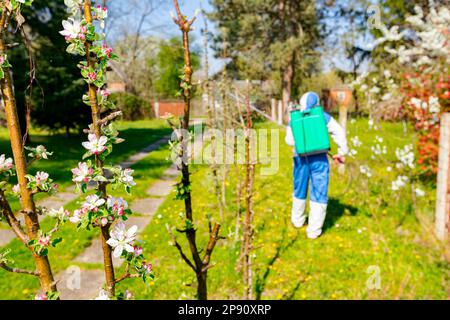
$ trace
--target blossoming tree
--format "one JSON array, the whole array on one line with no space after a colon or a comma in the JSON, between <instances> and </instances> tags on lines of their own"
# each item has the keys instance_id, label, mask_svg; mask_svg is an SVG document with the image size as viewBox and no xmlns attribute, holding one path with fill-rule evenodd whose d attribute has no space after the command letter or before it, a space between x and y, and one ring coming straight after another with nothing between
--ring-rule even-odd
<instances>
[{"instance_id":1,"label":"blossoming tree","mask_svg":"<svg viewBox=\"0 0 450 320\"><path fill-rule=\"evenodd\" d=\"M418 136L418 157L417 162L423 174L433 177L437 171L439 128L441 114L450 109L450 78L449 74L450 56L450 10L444 5L438 5L433 1L429 1L429 7L425 10L419 6L415 6L415 14L406 18L409 27L399 32L399 26L394 26L389 29L383 25L381 29L382 36L377 39L372 46L379 47L386 53L395 58L401 71L397 80L400 85L395 84L392 79L383 82L386 86L383 91L377 86L373 86L369 93L383 94L387 99L401 93L403 109L413 124ZM389 70L384 70L390 75Z\"/></svg>"},{"instance_id":2,"label":"blossoming tree","mask_svg":"<svg viewBox=\"0 0 450 320\"><path fill-rule=\"evenodd\" d=\"M134 244L138 227L134 226L127 229L124 223L132 213L124 199L112 197L107 191L108 186L114 188L122 187L129 193L134 184L132 169L123 169L119 166L106 166L104 162L113 150L113 145L123 142L113 124L113 120L120 115L121 111L113 111L114 106L108 99L109 94L105 88L106 82L106 69L109 61L118 58L104 40L104 35L96 31L99 28L103 30L108 13L106 7L99 5L93 6L90 0L64 0L71 15L63 24L64 29L60 32L65 38L68 44L67 52L71 54L86 57L79 64L82 76L88 87L88 92L82 99L91 109L92 117L92 123L86 131L88 135L88 140L81 145L87 150L77 168L72 169L73 179L79 189L83 194L87 194L80 208L74 211L70 219L80 229L100 228L103 254L106 285L99 297L106 298L126 298L127 294L117 294L115 289L116 284L128 278L141 277L144 282L153 278L152 265L146 262L142 248ZM116 278L112 257L121 258L126 262L124 274ZM89 193L88 185L94 185L95 193Z\"/></svg>"},{"instance_id":3,"label":"blossoming tree","mask_svg":"<svg viewBox=\"0 0 450 320\"><path fill-rule=\"evenodd\" d=\"M28 166L33 160L47 159L50 154L42 145L34 148L24 146L24 140L20 129L14 93L12 74L12 67L7 58L7 47L5 40L8 30L15 28L14 23L20 28L24 21L20 7L32 5L33 0L2 0L0 4L1 17L0 22L0 81L11 145L14 160L5 156L4 154L0 155L0 219L5 219L17 237L30 252L34 260L36 270L30 270L11 267L8 257L9 251L0 252L0 267L6 271L30 275L38 277L41 285L42 293L37 295L37 299L57 299L58 295L50 264L47 256L50 246L54 246L62 240L53 236L62 224L68 219L68 212L64 209L48 211L44 208L37 207L33 198L38 193L55 193L57 187L46 172L38 171L35 176L28 174ZM23 215L24 227L13 211L7 197L8 192L20 198L21 208L18 214ZM39 222L40 214L47 214L56 219L55 227L48 231L42 229ZM18 184L10 188L9 180L16 173ZM27 162L26 148L29 152L28 156L31 160Z\"/></svg>"}]
</instances>

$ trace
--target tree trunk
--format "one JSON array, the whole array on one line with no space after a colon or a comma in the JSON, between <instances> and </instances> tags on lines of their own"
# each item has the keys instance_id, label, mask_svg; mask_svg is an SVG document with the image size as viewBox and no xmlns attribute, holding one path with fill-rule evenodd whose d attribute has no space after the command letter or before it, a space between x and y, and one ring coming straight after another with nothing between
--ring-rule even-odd
<instances>
[{"instance_id":1,"label":"tree trunk","mask_svg":"<svg viewBox=\"0 0 450 320\"><path fill-rule=\"evenodd\" d=\"M110 237L109 232L110 224L107 225L101 228L102 247L104 259L104 267L108 296L113 298L115 295L115 278L111 247L106 243ZM96 88L94 84L89 84L89 95L94 132L98 139L101 135L101 129L99 125L100 113L97 98ZM84 13L87 23L92 24L91 4L91 0L85 0L84 5ZM85 44L87 62L89 67L95 68L95 62L90 54L91 43L87 42ZM107 196L105 183L99 182L98 190L101 194L101 197L106 200ZM99 157L100 156L95 156L96 164L97 168L103 172L103 163Z\"/></svg>"},{"instance_id":2,"label":"tree trunk","mask_svg":"<svg viewBox=\"0 0 450 320\"><path fill-rule=\"evenodd\" d=\"M254 167L252 153L252 142L251 132L252 124L250 104L250 88L249 86L246 99L247 113L246 122L247 122L245 142L246 142L245 156L246 160L246 173L245 186L246 196L245 201L246 205L246 209L244 221L244 231L243 252L243 272L245 289L244 294L244 299L248 300L252 299L252 271L251 254L252 248L253 226L253 193L254 171Z\"/></svg>"},{"instance_id":3,"label":"tree trunk","mask_svg":"<svg viewBox=\"0 0 450 320\"><path fill-rule=\"evenodd\" d=\"M197 276L197 280L198 284L197 291L197 299L200 300L207 300L207 271L196 274L198 275Z\"/></svg>"},{"instance_id":4,"label":"tree trunk","mask_svg":"<svg viewBox=\"0 0 450 320\"><path fill-rule=\"evenodd\" d=\"M285 116L285 115L288 111L289 103L291 100L292 89L294 74L294 58L293 53L290 60L290 61L286 68L285 67L282 71L282 97L283 113L282 117L284 120Z\"/></svg>"},{"instance_id":5,"label":"tree trunk","mask_svg":"<svg viewBox=\"0 0 450 320\"><path fill-rule=\"evenodd\" d=\"M4 102L6 118L10 137L11 146L13 153L18 182L20 187L22 210L24 214L28 238L31 240L36 238L39 230L40 226L32 193L27 187L27 163L23 145L23 139L19 123L16 105L13 92L12 79L8 68L4 68L4 77L0 82ZM33 258L35 262L37 270L39 274L39 279L41 287L44 292L53 292L57 291L56 284L54 280L48 257L38 255L32 252ZM8 15L3 7L3 12L0 24L1 35L0 36L0 54L6 54L6 48L4 40L4 32L6 27Z\"/></svg>"}]
</instances>

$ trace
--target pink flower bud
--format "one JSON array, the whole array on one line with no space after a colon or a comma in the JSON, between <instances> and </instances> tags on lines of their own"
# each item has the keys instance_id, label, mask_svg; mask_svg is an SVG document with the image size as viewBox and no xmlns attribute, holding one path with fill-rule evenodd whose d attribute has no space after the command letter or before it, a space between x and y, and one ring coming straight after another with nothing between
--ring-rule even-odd
<instances>
[{"instance_id":1,"label":"pink flower bud","mask_svg":"<svg viewBox=\"0 0 450 320\"><path fill-rule=\"evenodd\" d=\"M12 189L13 193L18 194L20 193L20 186L21 185L18 184L14 185Z\"/></svg>"},{"instance_id":2,"label":"pink flower bud","mask_svg":"<svg viewBox=\"0 0 450 320\"><path fill-rule=\"evenodd\" d=\"M143 252L143 251L142 247L136 246L134 246L134 252L136 256L140 256Z\"/></svg>"},{"instance_id":3,"label":"pink flower bud","mask_svg":"<svg viewBox=\"0 0 450 320\"><path fill-rule=\"evenodd\" d=\"M102 218L101 220L101 224L103 227L107 225L108 223L108 219L106 218Z\"/></svg>"},{"instance_id":4,"label":"pink flower bud","mask_svg":"<svg viewBox=\"0 0 450 320\"><path fill-rule=\"evenodd\" d=\"M38 244L40 244L40 245L45 247L49 245L50 240L50 236L41 236L38 240Z\"/></svg>"},{"instance_id":5,"label":"pink flower bud","mask_svg":"<svg viewBox=\"0 0 450 320\"><path fill-rule=\"evenodd\" d=\"M143 265L144 270L148 273L151 273L153 268L151 263L148 264L144 262Z\"/></svg>"},{"instance_id":6,"label":"pink flower bud","mask_svg":"<svg viewBox=\"0 0 450 320\"><path fill-rule=\"evenodd\" d=\"M38 294L35 296L35 300L48 300L48 298L47 294L43 293L44 294Z\"/></svg>"},{"instance_id":7,"label":"pink flower bud","mask_svg":"<svg viewBox=\"0 0 450 320\"><path fill-rule=\"evenodd\" d=\"M95 72L92 72L88 73L88 79L92 81L95 81L97 78L97 74Z\"/></svg>"}]
</instances>

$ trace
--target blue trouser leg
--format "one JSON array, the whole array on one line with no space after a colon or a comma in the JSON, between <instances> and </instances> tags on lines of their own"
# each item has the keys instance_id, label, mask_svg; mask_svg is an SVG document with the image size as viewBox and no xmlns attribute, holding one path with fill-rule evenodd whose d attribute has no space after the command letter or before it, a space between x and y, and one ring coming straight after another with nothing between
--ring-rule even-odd
<instances>
[{"instance_id":1,"label":"blue trouser leg","mask_svg":"<svg viewBox=\"0 0 450 320\"><path fill-rule=\"evenodd\" d=\"M295 156L293 159L294 161L293 177L294 179L294 198L305 200L307 196L309 180L310 178L310 171L308 166L306 162L306 158L304 157Z\"/></svg>"},{"instance_id":2,"label":"blue trouser leg","mask_svg":"<svg viewBox=\"0 0 450 320\"><path fill-rule=\"evenodd\" d=\"M311 201L326 204L328 201L328 195L329 177L330 169L328 159L326 154L318 154L320 155L309 156L309 164L311 179L311 186L310 195Z\"/></svg>"}]
</instances>

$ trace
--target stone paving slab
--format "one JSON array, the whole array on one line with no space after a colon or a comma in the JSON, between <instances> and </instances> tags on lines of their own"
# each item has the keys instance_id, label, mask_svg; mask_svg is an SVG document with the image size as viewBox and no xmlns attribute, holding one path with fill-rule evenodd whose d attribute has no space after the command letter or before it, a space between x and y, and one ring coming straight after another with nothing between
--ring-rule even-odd
<instances>
[{"instance_id":1,"label":"stone paving slab","mask_svg":"<svg viewBox=\"0 0 450 320\"><path fill-rule=\"evenodd\" d=\"M60 293L60 298L64 300L91 300L98 296L101 289L104 283L104 274L103 270L82 270L75 266L73 266L60 273L56 276L57 286Z\"/></svg>"},{"instance_id":2,"label":"stone paving slab","mask_svg":"<svg viewBox=\"0 0 450 320\"><path fill-rule=\"evenodd\" d=\"M9 229L0 229L0 247L2 247L6 245L12 240L15 238L15 235L13 231Z\"/></svg>"},{"instance_id":3,"label":"stone paving slab","mask_svg":"<svg viewBox=\"0 0 450 320\"><path fill-rule=\"evenodd\" d=\"M164 175L166 177L174 178L177 177L181 175L181 173L174 164L172 166L165 170Z\"/></svg>"},{"instance_id":4,"label":"stone paving slab","mask_svg":"<svg viewBox=\"0 0 450 320\"><path fill-rule=\"evenodd\" d=\"M58 209L61 207L74 200L79 196L77 193L69 192L61 192L37 202L37 205L40 206L44 207L50 210L51 209Z\"/></svg>"},{"instance_id":5,"label":"stone paving slab","mask_svg":"<svg viewBox=\"0 0 450 320\"><path fill-rule=\"evenodd\" d=\"M100 264L104 263L103 262L103 258L101 240L100 238L96 238L92 240L91 245L87 248L78 256L73 261L81 263ZM136 224L138 228L138 233L142 232L146 225L150 222L151 218L149 215L144 217L130 217L125 223L128 228ZM114 266L119 267L123 261L121 259L113 257L113 262Z\"/></svg>"},{"instance_id":6,"label":"stone paving slab","mask_svg":"<svg viewBox=\"0 0 450 320\"><path fill-rule=\"evenodd\" d=\"M155 183L148 189L147 188L146 194L153 197L165 197L170 194L174 187L172 186L176 183L172 180L160 180Z\"/></svg>"},{"instance_id":7,"label":"stone paving slab","mask_svg":"<svg viewBox=\"0 0 450 320\"><path fill-rule=\"evenodd\" d=\"M152 198L138 199L133 201L130 207L133 212L135 213L139 213L145 215L149 215L153 216L153 215L161 204L162 204L164 200L165 199L160 197L158 198Z\"/></svg>"}]
</instances>

